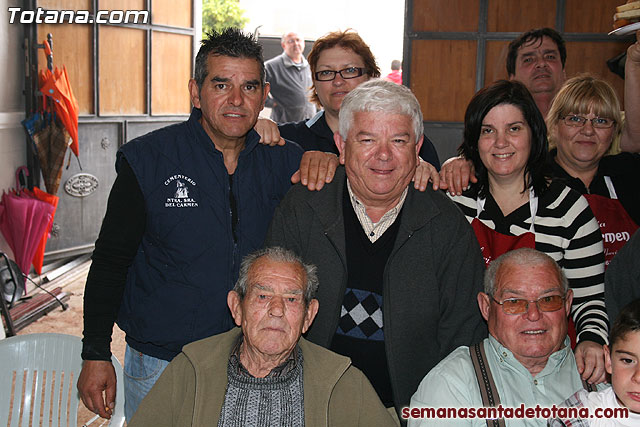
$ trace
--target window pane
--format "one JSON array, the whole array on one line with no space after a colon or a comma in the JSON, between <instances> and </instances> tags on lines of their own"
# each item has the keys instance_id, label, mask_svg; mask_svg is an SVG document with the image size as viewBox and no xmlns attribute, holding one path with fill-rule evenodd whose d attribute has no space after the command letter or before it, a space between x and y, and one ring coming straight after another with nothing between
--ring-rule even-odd
<instances>
[{"instance_id":1,"label":"window pane","mask_svg":"<svg viewBox=\"0 0 640 427\"><path fill-rule=\"evenodd\" d=\"M101 115L133 115L146 113L145 69L146 65L145 31L121 27L103 25L99 27L99 79L100 103L99 110Z\"/></svg>"},{"instance_id":2,"label":"window pane","mask_svg":"<svg viewBox=\"0 0 640 427\"><path fill-rule=\"evenodd\" d=\"M188 36L154 31L152 37L152 114L188 114L190 110L190 100L188 90L188 82L191 76L191 45L192 37Z\"/></svg>"}]
</instances>

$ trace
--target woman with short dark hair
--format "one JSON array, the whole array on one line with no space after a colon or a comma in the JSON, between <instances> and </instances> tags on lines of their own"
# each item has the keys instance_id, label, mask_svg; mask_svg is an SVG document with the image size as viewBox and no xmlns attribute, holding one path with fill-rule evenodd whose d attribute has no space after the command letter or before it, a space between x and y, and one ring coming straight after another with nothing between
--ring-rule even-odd
<instances>
[{"instance_id":1,"label":"woman with short dark hair","mask_svg":"<svg viewBox=\"0 0 640 427\"><path fill-rule=\"evenodd\" d=\"M479 91L470 102L465 115L464 139L458 153L473 162L479 181L459 196L450 196L462 210L474 229L487 264L505 252L521 247L532 247L551 256L562 268L574 293L572 316L577 326L576 358L583 377L595 383L603 381L605 372L602 345L606 343L607 331L607 319L604 307L604 256L600 230L585 198L562 183L551 182L547 164L547 138L544 120L529 92L523 84L516 81L501 80Z\"/></svg>"}]
</instances>

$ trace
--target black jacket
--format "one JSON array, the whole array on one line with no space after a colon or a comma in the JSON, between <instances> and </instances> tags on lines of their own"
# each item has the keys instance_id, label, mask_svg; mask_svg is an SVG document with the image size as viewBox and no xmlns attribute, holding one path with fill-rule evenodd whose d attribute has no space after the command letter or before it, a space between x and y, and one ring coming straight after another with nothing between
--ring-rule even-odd
<instances>
[{"instance_id":1,"label":"black jacket","mask_svg":"<svg viewBox=\"0 0 640 427\"><path fill-rule=\"evenodd\" d=\"M470 225L455 205L443 193L429 189L421 193L410 185L399 219L401 223L393 249L385 267L383 289L383 313L385 346L395 405L398 410L407 405L423 377L442 359L459 346L476 343L488 335L476 301L478 292L482 290L484 264L476 238ZM346 177L343 167L338 167L334 180L319 192L312 192L299 185L293 187L276 210L267 236L266 245L286 247L299 254L305 261L317 265L319 284L317 296L320 306L318 314L308 333L308 340L328 348L337 328L346 287L347 275L345 235L342 203Z\"/></svg>"}]
</instances>

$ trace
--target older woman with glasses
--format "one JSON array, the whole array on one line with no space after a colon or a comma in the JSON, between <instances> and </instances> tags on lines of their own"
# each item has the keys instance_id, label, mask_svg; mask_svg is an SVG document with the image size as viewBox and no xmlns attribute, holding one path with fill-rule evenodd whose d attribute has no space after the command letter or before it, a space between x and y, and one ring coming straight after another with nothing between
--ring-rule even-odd
<instances>
[{"instance_id":1,"label":"older woman with glasses","mask_svg":"<svg viewBox=\"0 0 640 427\"><path fill-rule=\"evenodd\" d=\"M637 185L640 180L640 155L628 153L609 155L614 138L621 132L621 116L620 105L614 90L607 82L588 75L581 75L568 80L564 86L556 96L546 119L548 129L551 152L553 177L585 196L600 226L603 237L606 266L620 248L629 240L640 223L640 199Z\"/></svg>"},{"instance_id":2,"label":"older woman with glasses","mask_svg":"<svg viewBox=\"0 0 640 427\"><path fill-rule=\"evenodd\" d=\"M605 372L602 348L607 336L607 320L604 304L604 261L602 239L598 225L585 198L562 183L551 181L547 160L548 150L546 126L543 118L525 85L516 81L501 80L479 91L472 99L465 113L463 140L458 153L472 162L479 180L460 195L450 196L459 206L473 227L487 264L504 253L522 247L534 248L552 257L562 268L575 295L571 309L572 316L577 326L578 338L576 356L582 377L593 383L604 381ZM535 334L545 334L545 330L531 330L531 343Z\"/></svg>"},{"instance_id":3,"label":"older woman with glasses","mask_svg":"<svg viewBox=\"0 0 640 427\"><path fill-rule=\"evenodd\" d=\"M338 131L338 116L343 99L349 92L362 83L380 76L380 72L370 48L354 30L331 32L316 40L307 58L312 74L311 101L323 110L310 119L281 125L276 128L273 122L266 120L259 120L256 129L266 143L274 143L282 137L297 143L306 151L314 150L339 154L333 138L334 133ZM419 154L421 158L439 170L440 165L437 153L431 141L426 136Z\"/></svg>"}]
</instances>

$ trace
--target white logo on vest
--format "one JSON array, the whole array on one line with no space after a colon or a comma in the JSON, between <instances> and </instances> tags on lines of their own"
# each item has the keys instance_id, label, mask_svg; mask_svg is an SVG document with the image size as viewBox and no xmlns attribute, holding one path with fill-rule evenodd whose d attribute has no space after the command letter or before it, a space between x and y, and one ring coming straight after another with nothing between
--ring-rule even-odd
<instances>
[{"instance_id":1,"label":"white logo on vest","mask_svg":"<svg viewBox=\"0 0 640 427\"><path fill-rule=\"evenodd\" d=\"M195 187L197 184L190 178L186 176L177 174L170 177L164 182L165 186L175 185L175 190L172 197L167 198L165 204L165 208L191 208L198 207L197 201L189 197L189 185Z\"/></svg>"}]
</instances>

